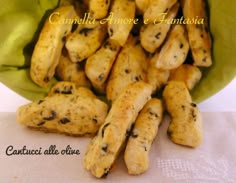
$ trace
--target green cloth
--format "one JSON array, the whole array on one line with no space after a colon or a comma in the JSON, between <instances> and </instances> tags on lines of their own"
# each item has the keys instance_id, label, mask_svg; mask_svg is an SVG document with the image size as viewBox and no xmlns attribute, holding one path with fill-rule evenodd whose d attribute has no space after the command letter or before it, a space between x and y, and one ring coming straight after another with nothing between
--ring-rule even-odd
<instances>
[{"instance_id":1,"label":"green cloth","mask_svg":"<svg viewBox=\"0 0 236 183\"><path fill-rule=\"evenodd\" d=\"M210 21L210 29L213 40L213 66L203 72L203 77L200 83L196 87L192 93L194 101L199 102L204 100L213 95L225 87L236 75L236 58L235 60L236 52L236 13L235 9L236 5L236 0L224 0L226 1L218 0L208 0L210 18L209 23Z\"/></svg>"},{"instance_id":2,"label":"green cloth","mask_svg":"<svg viewBox=\"0 0 236 183\"><path fill-rule=\"evenodd\" d=\"M32 82L29 75L29 69L31 54L32 56L33 46L37 39L38 34L42 26L44 21L47 16L58 4L58 0L0 0L0 66L0 82L1 82L16 92L30 100L35 100L41 98L45 95L49 88L41 88Z\"/></svg>"},{"instance_id":3,"label":"green cloth","mask_svg":"<svg viewBox=\"0 0 236 183\"><path fill-rule=\"evenodd\" d=\"M28 99L33 100L39 99L46 95L48 89L41 88L32 82L29 76L29 71L30 57L32 53L34 44L37 39L38 33L49 11L57 6L59 0L0 0L0 51L0 81L13 90ZM236 27L236 13L235 9L236 5L236 0L228 0L224 1L220 0L208 0L210 21L210 25L213 41L213 59L214 63L212 67L204 70L202 80L196 87L192 93L195 102L200 102L219 91L234 78L236 71L236 61L234 57L234 51L236 47L236 34L232 34Z\"/></svg>"}]
</instances>

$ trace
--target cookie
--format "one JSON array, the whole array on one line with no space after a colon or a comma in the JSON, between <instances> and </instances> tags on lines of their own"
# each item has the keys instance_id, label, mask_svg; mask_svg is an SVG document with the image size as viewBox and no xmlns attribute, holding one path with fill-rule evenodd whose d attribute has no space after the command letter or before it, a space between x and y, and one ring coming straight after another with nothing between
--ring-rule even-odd
<instances>
[{"instance_id":1,"label":"cookie","mask_svg":"<svg viewBox=\"0 0 236 183\"><path fill-rule=\"evenodd\" d=\"M167 132L168 136L174 143L190 147L196 147L200 145L202 141L203 137L202 120L200 112L196 104L192 102L191 96L184 82L180 81L170 81L166 86L163 92L163 95L167 111L168 111L172 119L168 128Z\"/></svg>"},{"instance_id":2,"label":"cookie","mask_svg":"<svg viewBox=\"0 0 236 183\"><path fill-rule=\"evenodd\" d=\"M66 48L68 51L69 56L72 62L81 62L86 59L94 53L101 46L106 35L106 25L104 24L100 24L99 21L94 21L93 23L81 24L78 27L72 34L70 34L66 40L66 45L65 43Z\"/></svg>"},{"instance_id":3,"label":"cookie","mask_svg":"<svg viewBox=\"0 0 236 183\"><path fill-rule=\"evenodd\" d=\"M99 50L87 59L85 67L85 72L92 84L94 89L99 93L105 93L106 87L106 82L108 78L114 62L115 62L118 53L120 49L120 46L115 42L110 39L107 39Z\"/></svg>"},{"instance_id":4,"label":"cookie","mask_svg":"<svg viewBox=\"0 0 236 183\"><path fill-rule=\"evenodd\" d=\"M56 72L56 76L62 81L69 81L74 82L77 86L81 86L91 88L91 84L87 77L83 68L80 64L81 63L75 63L71 61L67 55L61 55L58 66L57 65Z\"/></svg>"},{"instance_id":5,"label":"cookie","mask_svg":"<svg viewBox=\"0 0 236 183\"><path fill-rule=\"evenodd\" d=\"M190 24L190 23L186 25L189 39L189 42L195 66L208 67L212 65L212 58L211 51L212 45L208 22L206 10L206 4L205 0L193 0L195 1L187 0L181 0L181 2L184 18L187 19L192 20L190 19L195 19L199 20L199 22Z\"/></svg>"},{"instance_id":6,"label":"cookie","mask_svg":"<svg viewBox=\"0 0 236 183\"><path fill-rule=\"evenodd\" d=\"M108 108L107 104L99 100L96 96L92 95L90 91L86 88L79 88L78 90L67 90L69 85L66 86L66 92L61 92L65 90L54 89L53 91L60 91L46 97L42 100L36 101L25 105L20 107L17 111L17 122L25 126L37 128L41 129L45 129L50 132L55 132L55 131L72 135L76 135L95 134L99 128L104 122L107 115ZM70 95L70 91L73 93Z\"/></svg>"},{"instance_id":7,"label":"cookie","mask_svg":"<svg viewBox=\"0 0 236 183\"><path fill-rule=\"evenodd\" d=\"M84 167L92 173L96 177L100 178L107 175L123 147L126 139L132 127L132 125L136 119L140 110L142 109L145 104L151 97L151 86L145 83L140 81L129 85L125 88L116 100L112 106L105 120L105 123L101 126L97 135L91 142L88 147L87 151L84 158Z\"/></svg>"},{"instance_id":8,"label":"cookie","mask_svg":"<svg viewBox=\"0 0 236 183\"><path fill-rule=\"evenodd\" d=\"M143 173L148 170L149 164L149 154L151 147L152 144L157 134L158 130L158 128L162 120L163 111L162 102L158 99L154 98L150 100L145 104L145 105L138 116L135 122L134 127L129 137L125 151L124 156L125 163L129 174L136 175Z\"/></svg>"},{"instance_id":9,"label":"cookie","mask_svg":"<svg viewBox=\"0 0 236 183\"><path fill-rule=\"evenodd\" d=\"M145 81L146 79L146 75L148 64L147 58L144 51L139 43L139 41L136 37L130 36L127 42L120 52L115 63L113 67L109 78L108 81L106 89L107 99L110 101L114 102L122 90L131 83L133 83L139 81Z\"/></svg>"},{"instance_id":10,"label":"cookie","mask_svg":"<svg viewBox=\"0 0 236 183\"><path fill-rule=\"evenodd\" d=\"M37 84L42 87L48 86L49 82L52 78L54 76L57 65L58 65L64 43L66 36L70 33L72 28L72 24L65 24L59 23L65 19L71 19L77 16L73 6L63 6L56 9L50 16L46 21L42 29L38 40L35 46L32 57L31 61L30 72L31 79Z\"/></svg>"}]
</instances>

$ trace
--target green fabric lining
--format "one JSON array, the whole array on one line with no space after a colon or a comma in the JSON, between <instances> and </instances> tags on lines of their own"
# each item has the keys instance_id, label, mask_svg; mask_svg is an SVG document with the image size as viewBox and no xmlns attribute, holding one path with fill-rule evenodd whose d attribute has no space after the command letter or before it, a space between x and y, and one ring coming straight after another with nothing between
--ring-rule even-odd
<instances>
[{"instance_id":1,"label":"green fabric lining","mask_svg":"<svg viewBox=\"0 0 236 183\"><path fill-rule=\"evenodd\" d=\"M7 86L24 97L30 100L34 100L39 99L45 96L50 86L47 88L41 88L32 82L29 76L29 72L30 58L33 50L33 46L36 40L44 19L46 17L45 13L50 13L47 11L56 7L58 3L58 0L37 0L29 2L29 0L0 0L0 25L1 29L0 40L0 81ZM203 74L203 78L192 92L193 100L196 102L200 102L213 95L223 88L235 77L236 71L235 51L236 45L236 34L232 34L236 29L236 13L235 9L236 5L236 1L232 0L220 1L222 0L208 0L210 19L210 28L213 40L213 59L214 63L211 68L204 69ZM55 78L51 83L52 85L55 81Z\"/></svg>"}]
</instances>

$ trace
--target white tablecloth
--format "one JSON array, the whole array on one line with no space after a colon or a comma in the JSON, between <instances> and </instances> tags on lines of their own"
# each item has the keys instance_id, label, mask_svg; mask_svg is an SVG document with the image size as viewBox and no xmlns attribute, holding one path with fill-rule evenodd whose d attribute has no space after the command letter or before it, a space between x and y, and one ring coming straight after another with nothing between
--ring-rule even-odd
<instances>
[{"instance_id":1,"label":"white tablecloth","mask_svg":"<svg viewBox=\"0 0 236 183\"><path fill-rule=\"evenodd\" d=\"M5 183L81 183L97 182L120 183L144 183L148 182L169 183L231 183L236 182L236 148L235 144L236 134L236 113L219 113L210 112L203 113L204 127L204 140L201 146L196 149L192 149L173 144L167 137L166 130L170 119L166 115L157 137L153 144L150 155L150 168L145 174L138 176L131 176L127 174L126 168L123 162L123 155L121 155L114 167L106 179L99 180L90 175L82 166L82 161L86 148L86 146L90 139L81 137L72 137L56 134L47 134L43 132L34 131L19 125L15 121L15 113L0 113L0 182ZM11 145L16 149L22 149L24 145L29 149L37 149L42 148L42 152L48 149L50 145L55 145L59 152L64 149L69 145L74 149L80 150L81 155L16 155L6 156L6 149Z\"/></svg>"},{"instance_id":2,"label":"white tablecloth","mask_svg":"<svg viewBox=\"0 0 236 183\"><path fill-rule=\"evenodd\" d=\"M170 119L166 116L159 131L158 135L153 144L150 155L150 168L145 174L138 176L129 176L123 161L122 153L114 167L106 179L99 180L90 175L82 166L82 160L88 143L91 138L77 137L69 137L64 135L52 134L31 130L16 123L15 116L16 109L21 105L30 102L21 97L0 84L0 176L0 183L77 183L98 182L121 183L145 183L149 182L168 183L228 183L236 182L236 148L235 144L236 134L236 101L235 97L236 85L236 80L235 80L223 90L214 96L199 105L202 113L204 124L204 140L201 146L195 149L191 149L173 144L167 137L166 132ZM22 149L25 145L27 149L41 149L42 155L6 155L6 149L12 146L16 150ZM72 149L81 151L79 155L62 155L61 152L69 145ZM55 145L60 155L53 155L43 154L51 145Z\"/></svg>"}]
</instances>

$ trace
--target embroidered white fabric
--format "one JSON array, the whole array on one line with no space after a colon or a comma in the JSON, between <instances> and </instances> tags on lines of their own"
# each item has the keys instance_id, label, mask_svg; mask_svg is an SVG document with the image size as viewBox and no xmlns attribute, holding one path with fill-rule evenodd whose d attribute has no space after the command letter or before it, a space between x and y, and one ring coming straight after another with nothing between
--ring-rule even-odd
<instances>
[{"instance_id":1,"label":"embroidered white fabric","mask_svg":"<svg viewBox=\"0 0 236 183\"><path fill-rule=\"evenodd\" d=\"M183 147L172 143L167 137L166 132L170 119L166 116L159 130L158 135L153 144L150 154L150 166L147 172L139 176L129 176L123 161L123 156L121 155L107 178L100 180L93 177L83 167L82 162L86 147L90 139L81 137L72 137L56 134L49 134L28 129L19 125L15 121L15 113L0 113L0 182L7 183L17 182L18 183L39 183L43 182L60 183L75 183L79 182L84 183L96 182L123 183L203 183L236 183L236 148L235 144L236 134L236 112L222 113L216 112L210 113L202 113L204 124L204 140L201 146L195 149ZM30 156L23 155L19 156L7 156L5 150L10 145L17 149L21 148L25 145L29 148L39 148L46 149L51 145L56 145L58 150L61 150L68 145L75 149L79 149L82 155L52 155Z\"/></svg>"}]
</instances>

